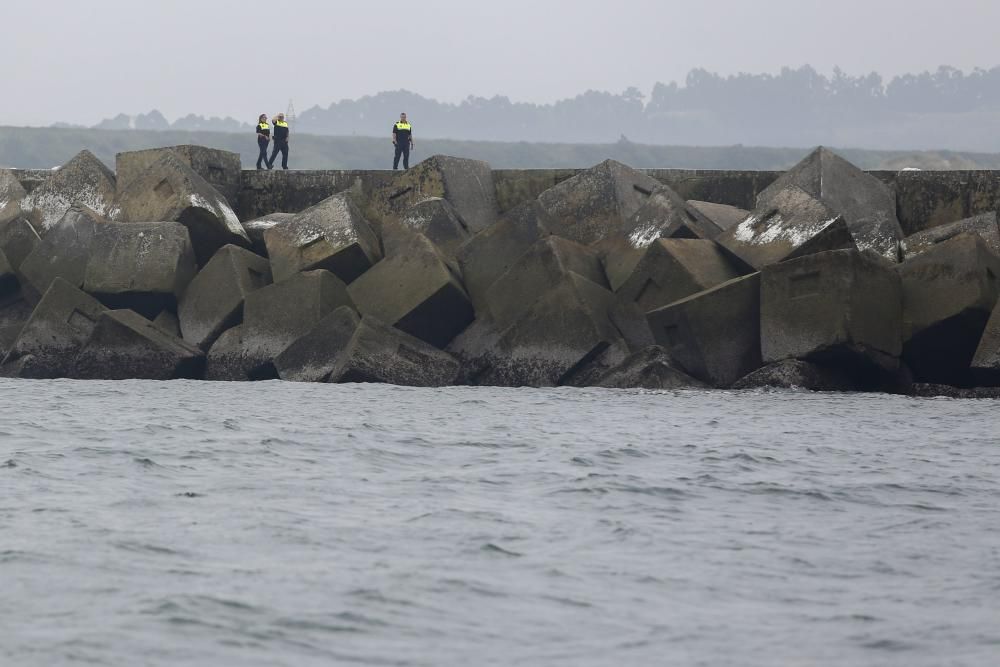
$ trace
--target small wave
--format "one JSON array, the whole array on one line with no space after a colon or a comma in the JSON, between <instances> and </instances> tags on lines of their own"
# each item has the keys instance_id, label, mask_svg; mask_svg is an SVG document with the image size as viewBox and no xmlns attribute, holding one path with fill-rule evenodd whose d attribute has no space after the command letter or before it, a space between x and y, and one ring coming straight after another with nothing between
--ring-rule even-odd
<instances>
[{"instance_id":1,"label":"small wave","mask_svg":"<svg viewBox=\"0 0 1000 667\"><path fill-rule=\"evenodd\" d=\"M505 549L493 543L487 543L481 547L481 551L500 554L505 556L516 557L522 557L524 554Z\"/></svg>"},{"instance_id":2,"label":"small wave","mask_svg":"<svg viewBox=\"0 0 1000 667\"><path fill-rule=\"evenodd\" d=\"M7 468L14 468L18 467L18 465L13 459L9 459L3 463L0 467Z\"/></svg>"}]
</instances>

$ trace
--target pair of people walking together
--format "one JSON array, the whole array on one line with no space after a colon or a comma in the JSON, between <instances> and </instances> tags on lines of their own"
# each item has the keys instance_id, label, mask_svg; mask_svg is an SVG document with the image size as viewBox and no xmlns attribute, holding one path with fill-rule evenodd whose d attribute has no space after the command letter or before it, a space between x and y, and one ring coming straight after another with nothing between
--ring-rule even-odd
<instances>
[{"instance_id":1,"label":"pair of people walking together","mask_svg":"<svg viewBox=\"0 0 1000 667\"><path fill-rule=\"evenodd\" d=\"M282 157L282 169L288 170L289 136L289 127L284 114L279 112L273 122L273 140L274 144L270 159L267 155L268 146L272 139L272 134L266 114L260 114L256 129L259 152L256 168L260 171L263 162L268 170L272 169L279 151Z\"/></svg>"}]
</instances>

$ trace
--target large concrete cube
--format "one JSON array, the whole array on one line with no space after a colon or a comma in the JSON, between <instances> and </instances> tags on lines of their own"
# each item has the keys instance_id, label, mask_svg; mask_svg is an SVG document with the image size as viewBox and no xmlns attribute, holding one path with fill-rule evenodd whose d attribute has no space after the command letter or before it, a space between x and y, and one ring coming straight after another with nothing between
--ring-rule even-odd
<instances>
[{"instance_id":1,"label":"large concrete cube","mask_svg":"<svg viewBox=\"0 0 1000 667\"><path fill-rule=\"evenodd\" d=\"M275 281L279 282L301 271L328 270L346 283L350 283L382 258L377 237L349 194L341 193L326 199L292 218L276 224L263 233Z\"/></svg>"},{"instance_id":2,"label":"large concrete cube","mask_svg":"<svg viewBox=\"0 0 1000 667\"><path fill-rule=\"evenodd\" d=\"M11 374L29 378L49 378L68 377L72 375L73 363L79 351L92 334L100 316L106 309L101 303L61 278L56 278L33 311L11 347L4 361L4 367L14 369Z\"/></svg>"},{"instance_id":3,"label":"large concrete cube","mask_svg":"<svg viewBox=\"0 0 1000 667\"><path fill-rule=\"evenodd\" d=\"M634 247L641 248L647 247L660 238L715 239L723 230L696 208L690 205L667 185L660 185L655 189L637 212L626 220L622 232Z\"/></svg>"},{"instance_id":4,"label":"large concrete cube","mask_svg":"<svg viewBox=\"0 0 1000 667\"><path fill-rule=\"evenodd\" d=\"M443 198L449 202L473 235L497 221L498 209L492 171L488 163L475 160L436 155L421 162L412 168L394 175L390 183L376 188L371 192L366 211L374 223L380 225L384 220L400 220L411 207L431 197Z\"/></svg>"},{"instance_id":5,"label":"large concrete cube","mask_svg":"<svg viewBox=\"0 0 1000 667\"><path fill-rule=\"evenodd\" d=\"M799 359L841 366L861 379L896 370L901 349L902 303L900 280L890 264L855 250L836 250L812 255L766 267L762 273L761 298L761 349L764 362L769 363L786 359Z\"/></svg>"},{"instance_id":6,"label":"large concrete cube","mask_svg":"<svg viewBox=\"0 0 1000 667\"><path fill-rule=\"evenodd\" d=\"M748 265L758 270L768 265L818 252L855 247L855 242L843 217L817 198L797 186L789 185L785 189L774 192L746 219L717 237L717 242Z\"/></svg>"},{"instance_id":7,"label":"large concrete cube","mask_svg":"<svg viewBox=\"0 0 1000 667\"><path fill-rule=\"evenodd\" d=\"M27 216L40 235L45 235L73 205L82 205L103 216L109 215L113 208L116 196L116 176L89 151L84 150L61 167L41 185L35 189L21 201L22 213Z\"/></svg>"},{"instance_id":8,"label":"large concrete cube","mask_svg":"<svg viewBox=\"0 0 1000 667\"><path fill-rule=\"evenodd\" d=\"M198 264L203 266L218 249L227 244L249 247L250 241L238 218L223 195L170 151L161 154L140 173L129 179L120 190L111 217L114 221L131 223L157 221L179 222L188 229Z\"/></svg>"},{"instance_id":9,"label":"large concrete cube","mask_svg":"<svg viewBox=\"0 0 1000 667\"><path fill-rule=\"evenodd\" d=\"M594 384L599 387L624 389L637 388L656 390L706 387L706 385L679 369L669 354L664 348L654 345L629 355L622 363L610 369Z\"/></svg>"},{"instance_id":10,"label":"large concrete cube","mask_svg":"<svg viewBox=\"0 0 1000 667\"><path fill-rule=\"evenodd\" d=\"M760 273L755 273L731 280L704 291L650 312L647 315L654 338L685 371L697 379L718 387L726 387L761 366L760 310Z\"/></svg>"},{"instance_id":11,"label":"large concrete cube","mask_svg":"<svg viewBox=\"0 0 1000 667\"><path fill-rule=\"evenodd\" d=\"M296 340L305 335L325 316L340 306L354 306L345 284L330 271L316 270L296 274L286 280L272 284L247 294L245 298L242 337L248 358L262 363L271 362Z\"/></svg>"},{"instance_id":12,"label":"large concrete cube","mask_svg":"<svg viewBox=\"0 0 1000 667\"><path fill-rule=\"evenodd\" d=\"M12 170L8 169L0 169L0 224L5 223L17 217L21 214L21 201L25 198L27 194L20 182Z\"/></svg>"},{"instance_id":13,"label":"large concrete cube","mask_svg":"<svg viewBox=\"0 0 1000 667\"><path fill-rule=\"evenodd\" d=\"M549 217L548 227L550 232L586 245L623 234L627 221L635 215L656 189L660 188L660 183L643 173L612 160L607 160L543 192L536 200Z\"/></svg>"},{"instance_id":14,"label":"large concrete cube","mask_svg":"<svg viewBox=\"0 0 1000 667\"><path fill-rule=\"evenodd\" d=\"M204 379L215 381L246 381L260 379L277 379L277 374L269 363L269 359L253 355L243 338L243 325L238 325L222 333L208 351ZM262 370L264 374L254 374Z\"/></svg>"},{"instance_id":15,"label":"large concrete cube","mask_svg":"<svg viewBox=\"0 0 1000 667\"><path fill-rule=\"evenodd\" d=\"M285 380L303 382L325 382L341 359L341 355L350 345L361 319L355 310L348 306L342 306L337 308L322 319L307 333L296 340L273 361L280 379Z\"/></svg>"},{"instance_id":16,"label":"large concrete cube","mask_svg":"<svg viewBox=\"0 0 1000 667\"><path fill-rule=\"evenodd\" d=\"M433 243L421 235L415 235L408 251L385 258L349 285L348 292L361 313L378 319L439 348L443 348L475 318L475 311L463 287Z\"/></svg>"},{"instance_id":17,"label":"large concrete cube","mask_svg":"<svg viewBox=\"0 0 1000 667\"><path fill-rule=\"evenodd\" d=\"M32 302L37 302L48 289L55 277L61 278L77 288L82 288L91 253L92 243L97 226L107 224L105 219L87 207L75 206L70 208L23 260L19 268L25 297Z\"/></svg>"},{"instance_id":18,"label":"large concrete cube","mask_svg":"<svg viewBox=\"0 0 1000 667\"><path fill-rule=\"evenodd\" d=\"M294 218L296 214L290 213L276 212L243 223L243 227L251 241L251 247L254 252L263 256L267 256L266 243L264 237L265 232L280 223Z\"/></svg>"},{"instance_id":19,"label":"large concrete cube","mask_svg":"<svg viewBox=\"0 0 1000 667\"><path fill-rule=\"evenodd\" d=\"M110 223L95 225L83 285L85 291L95 296L108 306L115 309L131 309L148 318L154 318L163 308L175 310L179 300L196 273L196 263L187 228L175 222L155 222L151 223Z\"/></svg>"},{"instance_id":20,"label":"large concrete cube","mask_svg":"<svg viewBox=\"0 0 1000 667\"><path fill-rule=\"evenodd\" d=\"M405 212L400 219L401 225L424 236L435 244L446 256L455 257L459 249L471 236L468 227L458 214L453 205L443 198L429 198L416 204ZM392 250L387 244L385 230L383 230L383 241L387 255L393 254Z\"/></svg>"},{"instance_id":21,"label":"large concrete cube","mask_svg":"<svg viewBox=\"0 0 1000 667\"><path fill-rule=\"evenodd\" d=\"M904 239L902 245L905 258L909 259L929 249L962 233L970 233L978 235L984 240L991 251L1000 257L1000 228L998 224L996 212L990 212L952 223L936 226L914 234Z\"/></svg>"},{"instance_id":22,"label":"large concrete cube","mask_svg":"<svg viewBox=\"0 0 1000 667\"><path fill-rule=\"evenodd\" d=\"M0 222L0 249L7 258L11 266L15 271L19 271L24 259L33 251L40 241L38 234L28 220L21 215L5 222Z\"/></svg>"},{"instance_id":23,"label":"large concrete cube","mask_svg":"<svg viewBox=\"0 0 1000 667\"><path fill-rule=\"evenodd\" d=\"M903 326L903 357L918 381L951 384L968 384L969 368L980 342L987 322L1000 294L1000 260L978 235L963 233L951 239L938 244L899 265L897 270L902 282Z\"/></svg>"},{"instance_id":24,"label":"large concrete cube","mask_svg":"<svg viewBox=\"0 0 1000 667\"><path fill-rule=\"evenodd\" d=\"M267 260L243 248L227 245L220 249L189 284L178 306L178 313L181 333L185 341L207 351L222 332L241 323L245 297L250 293L271 283L270 265Z\"/></svg>"},{"instance_id":25,"label":"large concrete cube","mask_svg":"<svg viewBox=\"0 0 1000 667\"><path fill-rule=\"evenodd\" d=\"M193 145L180 145L168 147L118 153L116 157L116 172L119 188L122 189L165 154L169 154L188 166L198 175L225 197L230 206L235 206L242 185L241 180L242 169L240 155L233 152Z\"/></svg>"},{"instance_id":26,"label":"large concrete cube","mask_svg":"<svg viewBox=\"0 0 1000 667\"><path fill-rule=\"evenodd\" d=\"M617 290L617 294L623 299L637 304L644 313L650 311L735 278L741 275L714 241L682 238L659 238L649 245L629 277Z\"/></svg>"},{"instance_id":27,"label":"large concrete cube","mask_svg":"<svg viewBox=\"0 0 1000 667\"><path fill-rule=\"evenodd\" d=\"M78 354L73 365L73 376L80 379L99 379L112 380L133 379L166 380L178 378L199 379L203 373L205 358L201 350L169 334L152 322L132 310L115 310L102 313L91 335Z\"/></svg>"},{"instance_id":28,"label":"large concrete cube","mask_svg":"<svg viewBox=\"0 0 1000 667\"><path fill-rule=\"evenodd\" d=\"M30 317L33 309L30 303L23 298L21 294L15 292L0 298L0 362L8 354L26 322Z\"/></svg>"},{"instance_id":29,"label":"large concrete cube","mask_svg":"<svg viewBox=\"0 0 1000 667\"><path fill-rule=\"evenodd\" d=\"M867 174L828 149L819 147L757 196L757 211L774 206L769 202L790 186L797 186L825 204L844 219L859 250L870 249L896 262L898 258L898 246L903 234L896 213L896 199L891 189L872 175Z\"/></svg>"},{"instance_id":30,"label":"large concrete cube","mask_svg":"<svg viewBox=\"0 0 1000 667\"><path fill-rule=\"evenodd\" d=\"M703 215L711 220L720 230L725 231L743 221L750 215L749 211L734 206L703 201L693 200L688 200L688 205L695 209Z\"/></svg>"}]
</instances>

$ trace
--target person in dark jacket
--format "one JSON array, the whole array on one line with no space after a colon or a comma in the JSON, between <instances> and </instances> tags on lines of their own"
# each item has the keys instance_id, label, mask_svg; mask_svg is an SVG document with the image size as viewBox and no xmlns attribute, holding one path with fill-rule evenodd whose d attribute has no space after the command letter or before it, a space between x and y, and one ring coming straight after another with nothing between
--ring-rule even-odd
<instances>
[{"instance_id":1,"label":"person in dark jacket","mask_svg":"<svg viewBox=\"0 0 1000 667\"><path fill-rule=\"evenodd\" d=\"M270 141L270 127L268 123L266 114L261 114L258 119L258 123L256 127L257 140L259 149L259 155L256 164L257 171L263 169L262 163L266 165L268 164L267 148Z\"/></svg>"},{"instance_id":2,"label":"person in dark jacket","mask_svg":"<svg viewBox=\"0 0 1000 667\"><path fill-rule=\"evenodd\" d=\"M412 127L407 120L406 113L401 113L399 122L395 123L392 130L392 138L395 148L395 152L393 164L393 170L398 169L399 160L402 155L403 161L404 169L408 169L409 155L410 151L414 144L412 137Z\"/></svg>"},{"instance_id":3,"label":"person in dark jacket","mask_svg":"<svg viewBox=\"0 0 1000 667\"><path fill-rule=\"evenodd\" d=\"M273 123L274 128L273 135L274 145L270 159L268 162L268 169L272 169L278 153L281 152L282 156L282 169L288 170L289 136L289 128L284 113L278 113Z\"/></svg>"}]
</instances>

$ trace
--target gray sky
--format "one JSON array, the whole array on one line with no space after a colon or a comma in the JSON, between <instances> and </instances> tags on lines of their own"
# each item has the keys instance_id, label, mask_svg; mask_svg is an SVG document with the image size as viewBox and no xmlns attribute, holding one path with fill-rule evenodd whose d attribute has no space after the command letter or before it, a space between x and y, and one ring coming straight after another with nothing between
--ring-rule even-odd
<instances>
[{"instance_id":1,"label":"gray sky","mask_svg":"<svg viewBox=\"0 0 1000 667\"><path fill-rule=\"evenodd\" d=\"M951 65L966 70L1000 64L995 41L1000 18L1000 1L984 0L770 0L763 1L579 0L558 3L541 0L426 0L407 2L388 0L285 0L281 2L204 0L48 0L43 11L37 3L5 2L0 53L4 61L5 125L46 125L58 121L91 124L120 112L135 114L157 108L170 120L190 112L250 119L285 108L290 97L298 110L402 87L439 100L457 101L468 95L505 95L516 101L548 102L592 89L618 92L635 85L648 94L655 81L681 81L696 66L722 73L778 71L782 67L809 64L828 74L836 64L852 75L877 70L885 76Z\"/></svg>"}]
</instances>

